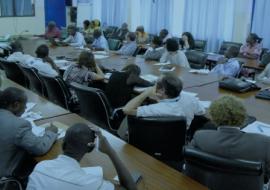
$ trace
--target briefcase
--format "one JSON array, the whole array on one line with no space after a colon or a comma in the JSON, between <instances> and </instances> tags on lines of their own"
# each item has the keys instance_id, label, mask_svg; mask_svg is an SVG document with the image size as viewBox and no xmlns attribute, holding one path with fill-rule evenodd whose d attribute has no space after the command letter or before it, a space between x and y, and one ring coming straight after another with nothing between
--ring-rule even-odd
<instances>
[{"instance_id":1,"label":"briefcase","mask_svg":"<svg viewBox=\"0 0 270 190\"><path fill-rule=\"evenodd\" d=\"M224 89L229 90L236 92L241 92L241 93L250 91L254 90L258 90L261 88L256 85L256 84L246 81L245 80L245 79L230 78L226 78L219 82L219 87Z\"/></svg>"},{"instance_id":2,"label":"briefcase","mask_svg":"<svg viewBox=\"0 0 270 190\"><path fill-rule=\"evenodd\" d=\"M270 100L270 88L266 89L265 89L258 92L255 97L258 98L263 99Z\"/></svg>"}]
</instances>

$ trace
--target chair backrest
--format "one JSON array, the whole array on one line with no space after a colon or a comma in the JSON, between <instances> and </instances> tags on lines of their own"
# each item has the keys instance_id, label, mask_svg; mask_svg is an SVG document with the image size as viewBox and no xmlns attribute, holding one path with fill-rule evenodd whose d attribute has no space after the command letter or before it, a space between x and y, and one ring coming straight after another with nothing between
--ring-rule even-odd
<instances>
[{"instance_id":1,"label":"chair backrest","mask_svg":"<svg viewBox=\"0 0 270 190\"><path fill-rule=\"evenodd\" d=\"M16 179L12 177L2 177L0 180L0 189L3 190L23 190L21 183Z\"/></svg>"},{"instance_id":2,"label":"chair backrest","mask_svg":"<svg viewBox=\"0 0 270 190\"><path fill-rule=\"evenodd\" d=\"M2 67L5 71L6 76L11 80L25 87L28 87L28 82L29 82L20 68L17 64L16 62L7 61L6 59L0 58L0 62Z\"/></svg>"},{"instance_id":3,"label":"chair backrest","mask_svg":"<svg viewBox=\"0 0 270 190\"><path fill-rule=\"evenodd\" d=\"M266 48L262 48L262 51L260 56L261 64L261 65L265 65L264 66L268 64L270 61L270 52L267 51L270 50Z\"/></svg>"},{"instance_id":4,"label":"chair backrest","mask_svg":"<svg viewBox=\"0 0 270 190\"><path fill-rule=\"evenodd\" d=\"M183 147L183 153L185 161L185 166L184 173L190 177L196 180L206 186L212 190L230 190L228 189L258 190L263 189L264 179L263 163L236 159L225 158L213 155L191 147Z\"/></svg>"},{"instance_id":5,"label":"chair backrest","mask_svg":"<svg viewBox=\"0 0 270 190\"><path fill-rule=\"evenodd\" d=\"M109 49L112 50L118 50L120 48L121 42L120 40L109 38L108 41Z\"/></svg>"},{"instance_id":6,"label":"chair backrest","mask_svg":"<svg viewBox=\"0 0 270 190\"><path fill-rule=\"evenodd\" d=\"M205 66L207 59L208 54L207 56L207 54L201 51L198 51L192 50L190 51L186 51L185 54L189 62L191 68L198 69L203 69Z\"/></svg>"},{"instance_id":7,"label":"chair backrest","mask_svg":"<svg viewBox=\"0 0 270 190\"><path fill-rule=\"evenodd\" d=\"M178 161L182 159L182 153L181 155L182 148L185 143L186 127L186 119L183 117L146 117L144 118L140 117L128 116L129 143L135 146L145 152L159 159L169 161Z\"/></svg>"},{"instance_id":8,"label":"chair backrest","mask_svg":"<svg viewBox=\"0 0 270 190\"><path fill-rule=\"evenodd\" d=\"M194 47L195 45L194 50L201 51L205 51L206 46L207 42L206 40L194 40Z\"/></svg>"},{"instance_id":9,"label":"chair backrest","mask_svg":"<svg viewBox=\"0 0 270 190\"><path fill-rule=\"evenodd\" d=\"M103 32L104 36L107 38L111 37L116 31L118 28L117 26L110 26L106 27L106 28Z\"/></svg>"},{"instance_id":10,"label":"chair backrest","mask_svg":"<svg viewBox=\"0 0 270 190\"><path fill-rule=\"evenodd\" d=\"M113 111L105 95L102 90L95 88L89 87L76 83L72 82L71 86L75 91L78 97L80 106L81 115L88 120L92 122L98 126L101 127L106 130L111 132L115 132L115 131L111 125L110 120Z\"/></svg>"},{"instance_id":11,"label":"chair backrest","mask_svg":"<svg viewBox=\"0 0 270 190\"><path fill-rule=\"evenodd\" d=\"M26 77L29 81L29 88L33 91L37 93L42 96L46 96L47 95L46 92L43 81L40 78L36 69L27 66L23 66L21 65L20 67Z\"/></svg>"},{"instance_id":12,"label":"chair backrest","mask_svg":"<svg viewBox=\"0 0 270 190\"><path fill-rule=\"evenodd\" d=\"M49 100L56 104L61 106L65 108L70 110L69 104L71 99L71 94L67 86L61 77L57 76L54 76L54 77L39 73L39 75L43 81L47 91Z\"/></svg>"},{"instance_id":13,"label":"chair backrest","mask_svg":"<svg viewBox=\"0 0 270 190\"><path fill-rule=\"evenodd\" d=\"M231 42L227 41L223 41L223 42L218 53L224 55L225 51L232 46L233 46L237 47L240 52L240 49L242 45L241 43Z\"/></svg>"}]
</instances>

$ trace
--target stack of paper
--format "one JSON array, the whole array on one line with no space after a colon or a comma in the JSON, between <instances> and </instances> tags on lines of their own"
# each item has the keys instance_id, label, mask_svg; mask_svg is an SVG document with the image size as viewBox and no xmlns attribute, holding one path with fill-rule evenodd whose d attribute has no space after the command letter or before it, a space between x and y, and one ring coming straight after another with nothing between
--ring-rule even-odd
<instances>
[{"instance_id":1,"label":"stack of paper","mask_svg":"<svg viewBox=\"0 0 270 190\"><path fill-rule=\"evenodd\" d=\"M207 74L211 71L210 70L206 69L192 69L188 72L192 73L203 74Z\"/></svg>"},{"instance_id":2,"label":"stack of paper","mask_svg":"<svg viewBox=\"0 0 270 190\"><path fill-rule=\"evenodd\" d=\"M250 124L246 127L241 130L248 133L253 133L262 134L268 136L270 136L270 125L259 121L256 121Z\"/></svg>"},{"instance_id":3,"label":"stack of paper","mask_svg":"<svg viewBox=\"0 0 270 190\"><path fill-rule=\"evenodd\" d=\"M32 125L32 132L37 136L43 136L45 132L45 128L50 126L51 124L51 123L48 123L44 124L40 126ZM68 126L65 125L59 122L52 122L53 127L54 126L58 128L58 139L63 138L65 135L66 131L68 127Z\"/></svg>"}]
</instances>

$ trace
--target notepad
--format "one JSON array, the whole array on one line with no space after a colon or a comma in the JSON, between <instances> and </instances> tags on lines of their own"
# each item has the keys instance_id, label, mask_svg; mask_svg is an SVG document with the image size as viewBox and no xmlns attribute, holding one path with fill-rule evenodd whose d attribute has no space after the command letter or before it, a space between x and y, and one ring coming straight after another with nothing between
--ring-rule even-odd
<instances>
[{"instance_id":1,"label":"notepad","mask_svg":"<svg viewBox=\"0 0 270 190\"><path fill-rule=\"evenodd\" d=\"M270 136L270 125L259 121L256 121L250 124L246 127L241 130L248 133L253 133L262 134L268 136Z\"/></svg>"}]
</instances>

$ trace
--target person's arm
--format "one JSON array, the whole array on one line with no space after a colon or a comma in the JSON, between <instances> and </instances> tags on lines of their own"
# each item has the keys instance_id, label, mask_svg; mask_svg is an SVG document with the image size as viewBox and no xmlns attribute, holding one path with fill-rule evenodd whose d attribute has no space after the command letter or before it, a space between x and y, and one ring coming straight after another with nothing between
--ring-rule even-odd
<instances>
[{"instance_id":1,"label":"person's arm","mask_svg":"<svg viewBox=\"0 0 270 190\"><path fill-rule=\"evenodd\" d=\"M141 78L141 77L134 74L130 74L130 75L127 80L127 82L126 80L127 85L134 85L138 86L145 87L153 86L154 85L150 82Z\"/></svg>"},{"instance_id":2,"label":"person's arm","mask_svg":"<svg viewBox=\"0 0 270 190\"><path fill-rule=\"evenodd\" d=\"M135 183L130 173L123 163L122 162L117 155L117 154L113 149L107 140L101 133L102 132L96 132L99 138L99 150L104 153L108 155L112 162L117 172L119 178L120 184L120 185L129 190L136 190L137 188Z\"/></svg>"},{"instance_id":3,"label":"person's arm","mask_svg":"<svg viewBox=\"0 0 270 190\"><path fill-rule=\"evenodd\" d=\"M75 47L80 47L85 45L86 44L84 38L84 37L81 33L77 33L76 35L75 42L74 43L70 43L69 45Z\"/></svg>"},{"instance_id":4,"label":"person's arm","mask_svg":"<svg viewBox=\"0 0 270 190\"><path fill-rule=\"evenodd\" d=\"M96 80L103 80L105 76L103 72L97 64L96 65L96 70L97 74L96 78L97 76Z\"/></svg>"},{"instance_id":5,"label":"person's arm","mask_svg":"<svg viewBox=\"0 0 270 190\"><path fill-rule=\"evenodd\" d=\"M167 50L162 54L162 55L160 59L160 62L163 63L167 62L168 60L168 58L169 54Z\"/></svg>"},{"instance_id":6,"label":"person's arm","mask_svg":"<svg viewBox=\"0 0 270 190\"><path fill-rule=\"evenodd\" d=\"M137 113L137 109L143 102L146 98L150 96L154 93L155 87L149 87L149 88L139 95L128 102L123 108L123 112L127 115L136 115Z\"/></svg>"},{"instance_id":7,"label":"person's arm","mask_svg":"<svg viewBox=\"0 0 270 190\"><path fill-rule=\"evenodd\" d=\"M48 152L51 147L56 140L57 138L57 128L53 126L45 129L45 133L42 137L38 137L32 133L32 128L31 124L27 121L24 121L18 129L16 133L16 137L15 144L20 147L24 149L29 153L35 155L42 155Z\"/></svg>"},{"instance_id":8,"label":"person's arm","mask_svg":"<svg viewBox=\"0 0 270 190\"><path fill-rule=\"evenodd\" d=\"M52 67L52 68L58 72L59 74L59 69L54 62L49 56L48 56L44 58L43 61L49 63Z\"/></svg>"},{"instance_id":9,"label":"person's arm","mask_svg":"<svg viewBox=\"0 0 270 190\"><path fill-rule=\"evenodd\" d=\"M68 43L72 40L73 37L70 35L64 40L63 41L63 42Z\"/></svg>"}]
</instances>

